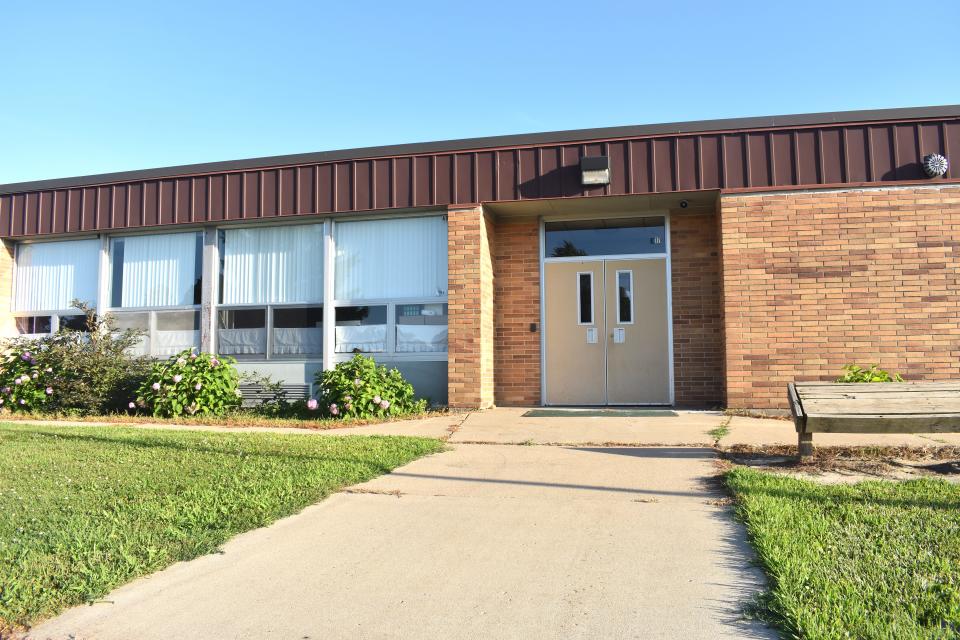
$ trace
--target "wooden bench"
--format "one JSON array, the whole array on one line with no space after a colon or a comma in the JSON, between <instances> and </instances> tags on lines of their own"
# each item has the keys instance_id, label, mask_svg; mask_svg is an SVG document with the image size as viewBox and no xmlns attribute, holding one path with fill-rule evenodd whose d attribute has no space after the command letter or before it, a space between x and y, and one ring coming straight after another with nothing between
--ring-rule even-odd
<instances>
[{"instance_id":1,"label":"wooden bench","mask_svg":"<svg viewBox=\"0 0 960 640\"><path fill-rule=\"evenodd\" d=\"M789 383L788 388L789 404L798 435L798 452L801 457L813 455L813 433L927 433L960 432L960 381L954 382L920 382L864 383L847 384L824 382Z\"/></svg>"}]
</instances>

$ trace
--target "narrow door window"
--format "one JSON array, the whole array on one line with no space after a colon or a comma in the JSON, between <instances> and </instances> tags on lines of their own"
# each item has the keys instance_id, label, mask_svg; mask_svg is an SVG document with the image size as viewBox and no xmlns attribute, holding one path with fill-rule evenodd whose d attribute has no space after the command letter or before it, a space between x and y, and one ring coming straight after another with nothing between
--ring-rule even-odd
<instances>
[{"instance_id":1,"label":"narrow door window","mask_svg":"<svg viewBox=\"0 0 960 640\"><path fill-rule=\"evenodd\" d=\"M633 324L633 273L629 270L616 271L618 310L618 324Z\"/></svg>"},{"instance_id":2,"label":"narrow door window","mask_svg":"<svg viewBox=\"0 0 960 640\"><path fill-rule=\"evenodd\" d=\"M593 272L579 272L577 275L578 297L578 324L583 325L590 325L594 324L593 303Z\"/></svg>"}]
</instances>

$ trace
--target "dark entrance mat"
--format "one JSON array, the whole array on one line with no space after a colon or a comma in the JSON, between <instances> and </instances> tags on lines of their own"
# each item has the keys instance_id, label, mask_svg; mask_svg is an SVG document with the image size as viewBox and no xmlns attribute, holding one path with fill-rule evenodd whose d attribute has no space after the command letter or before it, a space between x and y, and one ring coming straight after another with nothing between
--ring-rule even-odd
<instances>
[{"instance_id":1,"label":"dark entrance mat","mask_svg":"<svg viewBox=\"0 0 960 640\"><path fill-rule=\"evenodd\" d=\"M521 417L637 417L677 417L676 413L671 410L643 409L534 409L524 413Z\"/></svg>"}]
</instances>

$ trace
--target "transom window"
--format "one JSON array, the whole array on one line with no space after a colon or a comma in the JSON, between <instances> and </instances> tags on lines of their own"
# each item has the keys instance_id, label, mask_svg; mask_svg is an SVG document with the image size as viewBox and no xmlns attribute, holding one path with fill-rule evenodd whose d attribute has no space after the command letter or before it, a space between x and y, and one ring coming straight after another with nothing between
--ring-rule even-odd
<instances>
[{"instance_id":1,"label":"transom window","mask_svg":"<svg viewBox=\"0 0 960 640\"><path fill-rule=\"evenodd\" d=\"M652 254L666 253L665 234L665 219L661 215L631 219L609 219L549 222L545 223L545 258L571 258L593 256Z\"/></svg>"}]
</instances>

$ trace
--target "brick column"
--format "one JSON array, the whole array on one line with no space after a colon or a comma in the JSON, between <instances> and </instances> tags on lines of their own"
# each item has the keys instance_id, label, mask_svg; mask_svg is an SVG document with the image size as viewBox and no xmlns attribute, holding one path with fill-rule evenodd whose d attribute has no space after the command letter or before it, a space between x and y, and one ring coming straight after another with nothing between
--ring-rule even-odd
<instances>
[{"instance_id":1,"label":"brick column","mask_svg":"<svg viewBox=\"0 0 960 640\"><path fill-rule=\"evenodd\" d=\"M17 335L15 319L12 314L13 274L15 247L13 242L4 240L0 249L0 337L12 337Z\"/></svg>"},{"instance_id":2,"label":"brick column","mask_svg":"<svg viewBox=\"0 0 960 640\"><path fill-rule=\"evenodd\" d=\"M474 409L492 407L494 398L493 353L494 336L492 243L494 226L480 205L467 207L450 207L448 211L448 293L449 315L448 380L448 403L451 408Z\"/></svg>"}]
</instances>

